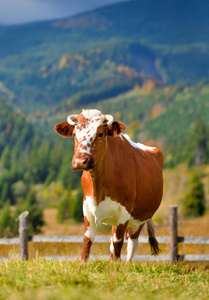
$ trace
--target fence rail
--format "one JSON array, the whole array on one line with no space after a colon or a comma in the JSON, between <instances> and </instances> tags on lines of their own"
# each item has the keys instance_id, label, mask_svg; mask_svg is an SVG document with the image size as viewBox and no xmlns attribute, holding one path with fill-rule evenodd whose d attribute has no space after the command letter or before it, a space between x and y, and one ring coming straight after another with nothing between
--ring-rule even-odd
<instances>
[{"instance_id":1,"label":"fence rail","mask_svg":"<svg viewBox=\"0 0 209 300\"><path fill-rule=\"evenodd\" d=\"M170 206L169 209L170 236L158 236L157 239L159 243L164 244L170 244L170 255L160 255L156 256L146 255L135 255L134 258L135 261L170 261L172 265L177 261L209 261L209 255L194 255L190 254L180 255L178 253L178 243L191 244L209 244L209 237L182 237L178 236L178 223L177 206ZM0 245L11 245L20 244L20 256L22 260L28 259L28 241L39 243L83 243L83 236L39 236L41 235L28 236L28 212L23 212L19 218L19 238L9 238L11 239L1 238L0 241ZM107 236L96 236L94 243L109 243L111 237ZM48 257L45 259L58 259L60 260L69 259L73 260L77 257L73 256L57 256L55 257ZM148 236L139 236L139 243L148 243ZM108 259L110 256L102 255L99 256L95 255L90 257L93 259ZM121 259L125 261L125 257L126 256L122 255ZM123 242L127 243L127 239Z\"/></svg>"},{"instance_id":2,"label":"fence rail","mask_svg":"<svg viewBox=\"0 0 209 300\"><path fill-rule=\"evenodd\" d=\"M32 236L29 236L27 240L32 242L39 243L44 242L53 243L83 243L83 236L78 236L74 235L70 236L45 236L36 235ZM209 237L183 237L179 236L178 239L178 244L182 243L187 244L209 244ZM0 245L12 245L19 244L20 242L19 238L0 238ZM106 236L102 235L104 236L96 236L94 242L95 243L109 243L110 239L110 236ZM160 244L170 244L170 237L168 236L158 236L157 239ZM140 244L141 243L148 243L148 237L146 236L140 236L138 240ZM127 243L127 240L124 240L124 243Z\"/></svg>"}]
</instances>

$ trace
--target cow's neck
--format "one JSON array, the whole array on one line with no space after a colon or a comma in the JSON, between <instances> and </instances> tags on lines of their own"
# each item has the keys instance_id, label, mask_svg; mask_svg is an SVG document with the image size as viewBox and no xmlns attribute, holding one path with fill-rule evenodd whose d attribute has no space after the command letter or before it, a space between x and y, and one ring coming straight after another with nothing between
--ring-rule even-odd
<instances>
[{"instance_id":1,"label":"cow's neck","mask_svg":"<svg viewBox=\"0 0 209 300\"><path fill-rule=\"evenodd\" d=\"M104 168L106 167L100 164L101 165L97 167L93 169L95 170L88 171L89 182L91 183L92 188L91 192L92 198L93 196L96 200L98 204L99 203L103 200L104 200L105 196L107 196L105 190L106 192L106 184L105 171Z\"/></svg>"},{"instance_id":2,"label":"cow's neck","mask_svg":"<svg viewBox=\"0 0 209 300\"><path fill-rule=\"evenodd\" d=\"M108 146L107 144L107 148L106 153L102 160L100 160L98 165L95 165L94 169L90 171L88 171L86 175L89 179L88 180L90 184L91 188L91 196L95 198L98 204L99 203L106 198L104 197L109 197L113 196L111 194L110 187L116 178L115 177L115 168L117 168L118 160L114 160L113 150L114 152L114 153L118 153L118 149L116 148L120 147L123 143L119 137L116 142L116 139L109 141L114 144L114 151L113 149L113 145L112 144Z\"/></svg>"}]
</instances>

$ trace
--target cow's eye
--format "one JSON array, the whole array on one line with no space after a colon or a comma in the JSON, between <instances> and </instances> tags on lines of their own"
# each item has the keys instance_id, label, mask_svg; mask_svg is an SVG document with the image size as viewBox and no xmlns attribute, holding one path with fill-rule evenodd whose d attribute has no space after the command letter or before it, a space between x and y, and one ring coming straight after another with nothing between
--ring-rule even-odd
<instances>
[{"instance_id":1,"label":"cow's eye","mask_svg":"<svg viewBox=\"0 0 209 300\"><path fill-rule=\"evenodd\" d=\"M98 136L99 137L103 137L103 133L99 133Z\"/></svg>"}]
</instances>

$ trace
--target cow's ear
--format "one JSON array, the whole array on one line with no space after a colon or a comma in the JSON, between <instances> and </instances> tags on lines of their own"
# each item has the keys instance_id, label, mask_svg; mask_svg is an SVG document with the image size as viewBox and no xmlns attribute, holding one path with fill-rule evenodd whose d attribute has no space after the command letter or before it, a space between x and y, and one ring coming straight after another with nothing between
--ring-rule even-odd
<instances>
[{"instance_id":1,"label":"cow's ear","mask_svg":"<svg viewBox=\"0 0 209 300\"><path fill-rule=\"evenodd\" d=\"M114 121L112 124L107 127L107 131L108 129L107 134L108 136L112 136L114 137L118 135L123 132L126 128L126 127L122 122L118 121Z\"/></svg>"},{"instance_id":2,"label":"cow's ear","mask_svg":"<svg viewBox=\"0 0 209 300\"><path fill-rule=\"evenodd\" d=\"M55 125L54 130L60 135L64 137L70 138L71 137L72 137L73 132L74 128L75 127L71 125L66 121L62 121L64 122L61 122Z\"/></svg>"}]
</instances>

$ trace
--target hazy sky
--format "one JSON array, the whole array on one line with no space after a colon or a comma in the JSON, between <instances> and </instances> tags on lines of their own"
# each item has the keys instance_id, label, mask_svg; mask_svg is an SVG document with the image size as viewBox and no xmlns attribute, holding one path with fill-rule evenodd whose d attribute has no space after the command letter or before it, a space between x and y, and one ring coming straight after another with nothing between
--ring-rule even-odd
<instances>
[{"instance_id":1,"label":"hazy sky","mask_svg":"<svg viewBox=\"0 0 209 300\"><path fill-rule=\"evenodd\" d=\"M118 2L126 1L124 0L0 0L0 24L6 24L4 25L29 22L41 20L60 18L70 16L93 9L102 6Z\"/></svg>"}]
</instances>

